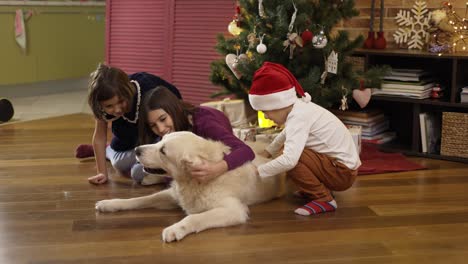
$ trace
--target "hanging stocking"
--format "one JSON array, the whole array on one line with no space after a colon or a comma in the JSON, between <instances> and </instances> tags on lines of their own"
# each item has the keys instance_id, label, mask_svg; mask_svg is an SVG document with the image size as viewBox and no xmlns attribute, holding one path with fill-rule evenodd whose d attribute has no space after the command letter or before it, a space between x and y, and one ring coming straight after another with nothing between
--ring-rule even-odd
<instances>
[{"instance_id":1,"label":"hanging stocking","mask_svg":"<svg viewBox=\"0 0 468 264\"><path fill-rule=\"evenodd\" d=\"M17 11L16 9L15 22L15 37L16 41L24 53L26 53L26 31L24 21L23 13L22 9L18 9Z\"/></svg>"}]
</instances>

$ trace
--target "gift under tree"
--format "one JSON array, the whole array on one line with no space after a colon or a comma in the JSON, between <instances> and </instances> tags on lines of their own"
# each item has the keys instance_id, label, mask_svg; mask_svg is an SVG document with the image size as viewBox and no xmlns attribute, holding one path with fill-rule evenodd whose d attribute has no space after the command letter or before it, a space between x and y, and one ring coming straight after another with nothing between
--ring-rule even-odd
<instances>
[{"instance_id":1,"label":"gift under tree","mask_svg":"<svg viewBox=\"0 0 468 264\"><path fill-rule=\"evenodd\" d=\"M213 96L230 95L234 94L237 98L246 99L252 80L253 73L266 61L280 63L290 70L299 81L305 91L311 95L312 101L327 108L334 107L345 110L353 94L353 90L380 86L380 77L385 69L375 68L365 72L353 70L352 65L346 58L352 55L354 49L362 47L363 41L362 36L350 41L347 31L334 31L333 28L340 22L358 15L358 11L354 7L354 0L270 0L266 1L258 0L240 0L233 2L233 10L234 18L227 28L231 34L219 34L216 48L223 58L212 62L211 67L212 71L210 78L213 83L223 88Z\"/></svg>"}]
</instances>

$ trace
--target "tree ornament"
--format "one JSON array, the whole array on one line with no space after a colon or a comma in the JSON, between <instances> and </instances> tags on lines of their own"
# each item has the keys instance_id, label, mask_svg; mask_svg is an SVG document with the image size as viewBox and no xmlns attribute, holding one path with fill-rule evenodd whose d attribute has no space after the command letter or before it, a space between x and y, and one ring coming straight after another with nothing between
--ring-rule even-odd
<instances>
[{"instance_id":1,"label":"tree ornament","mask_svg":"<svg viewBox=\"0 0 468 264\"><path fill-rule=\"evenodd\" d=\"M294 24L297 14L298 9L297 8L294 2L292 0L292 4L295 10L291 18L290 24L289 24L288 28L288 32L286 36L287 37L285 41L283 41L283 46L286 47L282 50L285 51L289 46L289 53L290 51L289 59L293 59L293 53L297 43L298 44L302 47L302 39L296 41L297 38L300 38L297 33L292 33L293 27L294 29Z\"/></svg>"},{"instance_id":2,"label":"tree ornament","mask_svg":"<svg viewBox=\"0 0 468 264\"><path fill-rule=\"evenodd\" d=\"M227 54L225 60L227 65L233 73L237 79L240 79L242 75L241 72L239 72L237 68L239 64L248 60L248 58L246 54L234 55L236 54ZM239 53L239 50L236 52Z\"/></svg>"},{"instance_id":3,"label":"tree ornament","mask_svg":"<svg viewBox=\"0 0 468 264\"><path fill-rule=\"evenodd\" d=\"M228 26L228 30L232 35L237 36L241 33L242 29L240 27L240 23L241 19L240 14L240 7L236 0L235 2L235 14L233 18L233 19Z\"/></svg>"},{"instance_id":4,"label":"tree ornament","mask_svg":"<svg viewBox=\"0 0 468 264\"><path fill-rule=\"evenodd\" d=\"M234 20L232 20L229 25L228 28L228 30L232 35L237 36L241 33L242 29L237 26L237 22Z\"/></svg>"},{"instance_id":5,"label":"tree ornament","mask_svg":"<svg viewBox=\"0 0 468 264\"><path fill-rule=\"evenodd\" d=\"M341 105L339 109L339 110L344 111L348 109L347 96L345 95L344 94L341 100Z\"/></svg>"},{"instance_id":6,"label":"tree ornament","mask_svg":"<svg viewBox=\"0 0 468 264\"><path fill-rule=\"evenodd\" d=\"M315 35L312 40L312 43L315 48L323 48L327 45L328 41L328 40L323 30L321 30L318 35Z\"/></svg>"},{"instance_id":7,"label":"tree ornament","mask_svg":"<svg viewBox=\"0 0 468 264\"><path fill-rule=\"evenodd\" d=\"M294 9L295 10L291 18L290 24L289 24L288 28L288 32L291 33L293 29L295 20L296 18L298 9L297 8L294 2L292 2Z\"/></svg>"},{"instance_id":8,"label":"tree ornament","mask_svg":"<svg viewBox=\"0 0 468 264\"><path fill-rule=\"evenodd\" d=\"M429 26L428 21L429 23L428 11L426 2L422 1L416 1L413 7L410 12L409 10L400 10L397 14L395 18L399 27L393 35L394 39L397 44L407 44L409 49L417 49L422 50L423 46L427 42L429 35L427 31ZM414 16L412 18L411 11ZM408 42L408 38L410 39Z\"/></svg>"},{"instance_id":9,"label":"tree ornament","mask_svg":"<svg viewBox=\"0 0 468 264\"><path fill-rule=\"evenodd\" d=\"M360 80L361 85L359 89L354 89L353 92L353 98L358 104L361 108L362 108L366 107L370 100L371 99L372 91L370 88L364 88L364 81L362 80Z\"/></svg>"},{"instance_id":10,"label":"tree ornament","mask_svg":"<svg viewBox=\"0 0 468 264\"><path fill-rule=\"evenodd\" d=\"M263 0L259 0L258 4L259 14L260 18L265 18L265 16L266 18L265 13L263 5Z\"/></svg>"},{"instance_id":11,"label":"tree ornament","mask_svg":"<svg viewBox=\"0 0 468 264\"><path fill-rule=\"evenodd\" d=\"M321 79L320 83L323 85L325 84L326 78L328 74L327 67L328 63L328 59L326 58L324 58L324 70L322 74L321 73L320 81Z\"/></svg>"},{"instance_id":12,"label":"tree ornament","mask_svg":"<svg viewBox=\"0 0 468 264\"><path fill-rule=\"evenodd\" d=\"M249 60L253 60L253 52L249 50L246 52L246 54Z\"/></svg>"},{"instance_id":13,"label":"tree ornament","mask_svg":"<svg viewBox=\"0 0 468 264\"><path fill-rule=\"evenodd\" d=\"M348 93L347 89L344 88L344 86L342 86L343 95L341 100L341 104L339 108L339 110L344 111L348 109L347 97Z\"/></svg>"},{"instance_id":14,"label":"tree ornament","mask_svg":"<svg viewBox=\"0 0 468 264\"><path fill-rule=\"evenodd\" d=\"M337 74L338 62L338 53L337 53L334 51L332 51L328 57L327 60L327 72L334 73L332 74Z\"/></svg>"},{"instance_id":15,"label":"tree ornament","mask_svg":"<svg viewBox=\"0 0 468 264\"><path fill-rule=\"evenodd\" d=\"M289 59L293 59L293 53L296 46L297 45L301 47L303 47L303 41L300 36L296 33L287 33L288 39L283 42L283 46L286 47L282 50L284 51L289 47L290 52Z\"/></svg>"},{"instance_id":16,"label":"tree ornament","mask_svg":"<svg viewBox=\"0 0 468 264\"><path fill-rule=\"evenodd\" d=\"M301 37L303 41L303 45L305 45L311 42L313 37L313 33L307 29L301 34Z\"/></svg>"},{"instance_id":17,"label":"tree ornament","mask_svg":"<svg viewBox=\"0 0 468 264\"><path fill-rule=\"evenodd\" d=\"M249 44L249 49L253 48L254 47L258 40L256 34L257 33L250 33L247 35L247 39Z\"/></svg>"},{"instance_id":18,"label":"tree ornament","mask_svg":"<svg viewBox=\"0 0 468 264\"><path fill-rule=\"evenodd\" d=\"M257 45L256 49L259 54L263 54L267 51L267 47L264 43L263 45L263 41L265 34L263 34L260 38L260 44Z\"/></svg>"}]
</instances>

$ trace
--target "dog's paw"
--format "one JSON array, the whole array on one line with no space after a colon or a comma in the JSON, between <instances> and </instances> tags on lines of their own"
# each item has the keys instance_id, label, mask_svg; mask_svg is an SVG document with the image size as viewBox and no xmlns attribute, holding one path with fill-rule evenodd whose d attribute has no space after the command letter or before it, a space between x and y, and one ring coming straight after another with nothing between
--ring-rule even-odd
<instances>
[{"instance_id":1,"label":"dog's paw","mask_svg":"<svg viewBox=\"0 0 468 264\"><path fill-rule=\"evenodd\" d=\"M122 210L121 201L121 199L111 199L109 200L103 200L96 203L95 208L97 211L104 212L115 212L121 210Z\"/></svg>"},{"instance_id":2,"label":"dog's paw","mask_svg":"<svg viewBox=\"0 0 468 264\"><path fill-rule=\"evenodd\" d=\"M191 232L186 224L182 223L182 221L168 227L163 230L162 236L162 240L165 242L171 242L178 241L182 240L185 236L191 233Z\"/></svg>"}]
</instances>

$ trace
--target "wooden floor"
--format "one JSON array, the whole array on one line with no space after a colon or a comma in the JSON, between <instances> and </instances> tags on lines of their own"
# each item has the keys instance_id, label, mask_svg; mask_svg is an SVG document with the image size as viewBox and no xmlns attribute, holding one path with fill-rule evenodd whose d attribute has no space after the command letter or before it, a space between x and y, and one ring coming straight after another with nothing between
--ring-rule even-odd
<instances>
[{"instance_id":1,"label":"wooden floor","mask_svg":"<svg viewBox=\"0 0 468 264\"><path fill-rule=\"evenodd\" d=\"M296 216L292 211L301 202L289 197L251 207L251 218L246 225L210 230L189 236L181 242L165 244L160 239L163 228L181 219L184 215L178 210L167 211L147 210L102 214L94 211L94 203L100 199L134 197L151 193L161 187L143 187L135 185L128 179L113 174L110 184L94 186L87 183L86 178L95 174L94 161L80 162L74 158L74 149L78 143L90 142L94 123L90 116L82 114L0 126L0 263L237 263L452 263L468 263L468 164L413 158L431 169L402 173L360 176L352 189L336 194L339 209L335 212L311 217Z\"/></svg>"}]
</instances>

